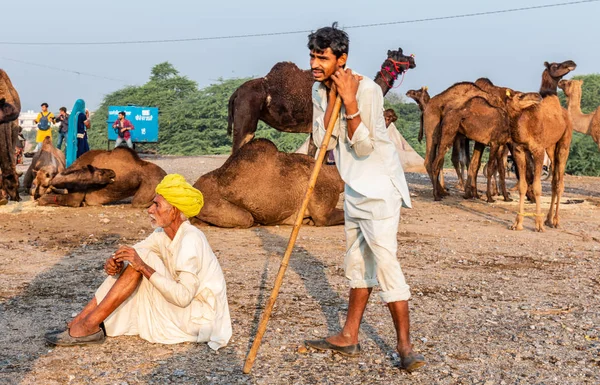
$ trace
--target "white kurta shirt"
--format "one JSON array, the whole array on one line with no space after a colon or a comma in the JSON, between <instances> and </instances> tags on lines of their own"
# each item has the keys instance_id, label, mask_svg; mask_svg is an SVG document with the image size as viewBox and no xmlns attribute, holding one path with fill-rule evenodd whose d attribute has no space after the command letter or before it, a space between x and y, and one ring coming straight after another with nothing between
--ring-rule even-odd
<instances>
[{"instance_id":1,"label":"white kurta shirt","mask_svg":"<svg viewBox=\"0 0 600 385\"><path fill-rule=\"evenodd\" d=\"M328 146L328 150L334 150L336 165L345 184L345 213L353 218L372 219L383 219L394 215L393 207L397 205L398 192L405 207L411 207L409 190L396 148L390 139L384 120L383 95L380 86L370 79L364 76L359 85L357 100L361 121L351 140L348 137L344 106L342 106L341 113ZM328 102L326 86L319 82L315 82L312 93L313 107L313 140L319 148L326 132L324 117Z\"/></svg>"},{"instance_id":2,"label":"white kurta shirt","mask_svg":"<svg viewBox=\"0 0 600 385\"><path fill-rule=\"evenodd\" d=\"M215 350L226 345L232 334L232 328L226 293L226 285L222 270L204 234L197 228L186 221L179 228L173 240L168 237L162 228L158 228L147 238L133 246L143 260L151 252L157 255L163 262L167 270L167 274L162 275L157 272L153 273L149 281L169 303L186 310L185 314L189 314L189 321L195 324L212 324L212 331L208 342L209 346ZM178 341L186 335L180 336L184 332L174 327L169 329L174 341Z\"/></svg>"}]
</instances>

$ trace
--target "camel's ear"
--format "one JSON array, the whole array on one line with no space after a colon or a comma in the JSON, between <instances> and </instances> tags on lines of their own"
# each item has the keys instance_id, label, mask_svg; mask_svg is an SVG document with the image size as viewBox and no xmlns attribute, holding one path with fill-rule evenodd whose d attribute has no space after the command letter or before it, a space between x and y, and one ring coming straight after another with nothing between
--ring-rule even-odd
<instances>
[{"instance_id":1,"label":"camel's ear","mask_svg":"<svg viewBox=\"0 0 600 385\"><path fill-rule=\"evenodd\" d=\"M506 96L510 98L511 97L511 93L510 90L507 89L506 92Z\"/></svg>"},{"instance_id":2,"label":"camel's ear","mask_svg":"<svg viewBox=\"0 0 600 385\"><path fill-rule=\"evenodd\" d=\"M95 169L95 167L90 164L89 165L88 163L87 168L90 173L94 173Z\"/></svg>"},{"instance_id":3,"label":"camel's ear","mask_svg":"<svg viewBox=\"0 0 600 385\"><path fill-rule=\"evenodd\" d=\"M392 56L392 51L390 50L388 50L387 54L388 58Z\"/></svg>"},{"instance_id":4,"label":"camel's ear","mask_svg":"<svg viewBox=\"0 0 600 385\"><path fill-rule=\"evenodd\" d=\"M398 53L401 55L403 55L403 51L402 48L399 47L398 49Z\"/></svg>"},{"instance_id":5,"label":"camel's ear","mask_svg":"<svg viewBox=\"0 0 600 385\"><path fill-rule=\"evenodd\" d=\"M550 69L550 62L549 64L546 60L544 63L544 66L548 69Z\"/></svg>"},{"instance_id":6,"label":"camel's ear","mask_svg":"<svg viewBox=\"0 0 600 385\"><path fill-rule=\"evenodd\" d=\"M424 86L423 89L423 91L427 91L428 90L428 86Z\"/></svg>"}]
</instances>

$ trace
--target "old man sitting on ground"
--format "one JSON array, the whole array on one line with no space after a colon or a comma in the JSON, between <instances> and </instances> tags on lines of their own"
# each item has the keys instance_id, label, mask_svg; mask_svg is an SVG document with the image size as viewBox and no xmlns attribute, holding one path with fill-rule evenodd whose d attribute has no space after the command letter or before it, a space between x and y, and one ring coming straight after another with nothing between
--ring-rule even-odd
<instances>
[{"instance_id":1,"label":"old man sitting on ground","mask_svg":"<svg viewBox=\"0 0 600 385\"><path fill-rule=\"evenodd\" d=\"M102 343L106 336L137 335L150 342L169 344L184 342L207 342L212 349L216 350L226 345L232 334L231 322L226 295L226 285L221 268L203 233L189 222L188 218L196 216L202 207L203 199L201 192L194 188L180 175L172 174L166 176L156 188L156 195L148 211L152 226L157 228L149 237L132 247L121 246L106 262L104 269L110 275L98 289L95 296L69 324L66 330L47 334L46 338L49 343L63 346Z\"/></svg>"}]
</instances>

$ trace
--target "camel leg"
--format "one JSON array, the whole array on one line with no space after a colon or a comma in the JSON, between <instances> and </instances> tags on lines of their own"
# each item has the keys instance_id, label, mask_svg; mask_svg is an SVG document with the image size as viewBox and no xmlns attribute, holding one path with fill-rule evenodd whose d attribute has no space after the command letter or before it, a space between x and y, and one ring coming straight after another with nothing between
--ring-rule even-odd
<instances>
[{"instance_id":1,"label":"camel leg","mask_svg":"<svg viewBox=\"0 0 600 385\"><path fill-rule=\"evenodd\" d=\"M541 232L545 231L543 223L543 219L541 209L541 195L542 191L541 182L541 178L544 156L545 149L534 149L532 153L534 164L533 191L535 198L536 209L535 216L535 221L536 231Z\"/></svg>"},{"instance_id":2,"label":"camel leg","mask_svg":"<svg viewBox=\"0 0 600 385\"><path fill-rule=\"evenodd\" d=\"M51 193L42 195L38 200L38 205L43 206L57 206L80 207L85 199L85 192L73 192L75 193L61 194L57 194Z\"/></svg>"},{"instance_id":3,"label":"camel leg","mask_svg":"<svg viewBox=\"0 0 600 385\"><path fill-rule=\"evenodd\" d=\"M504 201L508 202L512 201L506 187L506 170L505 161L507 154L507 147L503 145L501 151L498 152L496 160L496 171L497 169L500 185L500 189L504 198Z\"/></svg>"},{"instance_id":4,"label":"camel leg","mask_svg":"<svg viewBox=\"0 0 600 385\"><path fill-rule=\"evenodd\" d=\"M525 197L527 190L527 183L526 178L518 178L519 198L519 206L517 216L515 222L510 227L511 230L523 230L523 218L524 209ZM524 176L526 173L526 161L527 163L525 151L522 147L515 145L511 151L516 167L517 174Z\"/></svg>"},{"instance_id":5,"label":"camel leg","mask_svg":"<svg viewBox=\"0 0 600 385\"><path fill-rule=\"evenodd\" d=\"M485 147L486 146L476 141L469 168L467 180L466 182L464 198L467 199L479 199L479 195L477 189L477 176L479 169L481 165L481 160Z\"/></svg>"},{"instance_id":6,"label":"camel leg","mask_svg":"<svg viewBox=\"0 0 600 385\"><path fill-rule=\"evenodd\" d=\"M459 189L464 189L464 182L463 171L464 167L462 167L460 156L462 149L462 142L461 137L457 136L454 141L453 145L452 150L451 160L455 170L458 178L458 182L457 187Z\"/></svg>"},{"instance_id":7,"label":"camel leg","mask_svg":"<svg viewBox=\"0 0 600 385\"><path fill-rule=\"evenodd\" d=\"M497 155L499 149L497 145L491 145L490 148L489 160L487 166L487 187L486 194L488 203L492 203L496 201L493 198L492 183L497 166Z\"/></svg>"},{"instance_id":8,"label":"camel leg","mask_svg":"<svg viewBox=\"0 0 600 385\"><path fill-rule=\"evenodd\" d=\"M432 163L433 167L433 177L436 181L443 169L444 159L446 153L448 149L455 141L455 133L450 126L446 130L446 125L444 122L444 128L442 136L437 152L436 157ZM442 199L442 195L439 189L434 189L434 200L438 201Z\"/></svg>"},{"instance_id":9,"label":"camel leg","mask_svg":"<svg viewBox=\"0 0 600 385\"><path fill-rule=\"evenodd\" d=\"M555 157L549 154L552 162L552 170L553 174L552 179L552 190L551 209L550 209L546 220L546 224L551 227L558 228L559 226L559 210L560 202L564 189L564 173L570 149L571 136L565 138L564 136L557 145L556 155ZM556 204L554 216L552 218L552 210L554 202Z\"/></svg>"},{"instance_id":10,"label":"camel leg","mask_svg":"<svg viewBox=\"0 0 600 385\"><path fill-rule=\"evenodd\" d=\"M424 164L433 186L434 194L436 190L439 191L444 191L444 196L446 192L442 181L433 178L433 170L432 163L436 156L438 140L433 138L438 134L440 122L440 111L430 112L427 108L423 115L423 123L426 140L426 150Z\"/></svg>"}]
</instances>

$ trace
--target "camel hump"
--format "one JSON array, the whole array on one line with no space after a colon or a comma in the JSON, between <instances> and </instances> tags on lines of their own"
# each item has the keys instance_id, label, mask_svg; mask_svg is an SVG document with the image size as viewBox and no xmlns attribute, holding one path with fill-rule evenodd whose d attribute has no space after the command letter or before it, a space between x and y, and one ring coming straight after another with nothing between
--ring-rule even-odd
<instances>
[{"instance_id":1,"label":"camel hump","mask_svg":"<svg viewBox=\"0 0 600 385\"><path fill-rule=\"evenodd\" d=\"M288 62L280 62L275 64L265 78L264 77L268 94L271 95L273 101L277 102L281 100L288 100L295 103L308 98L312 95L306 95L306 90L311 89L314 81L312 75L309 71L299 69L294 63Z\"/></svg>"}]
</instances>

